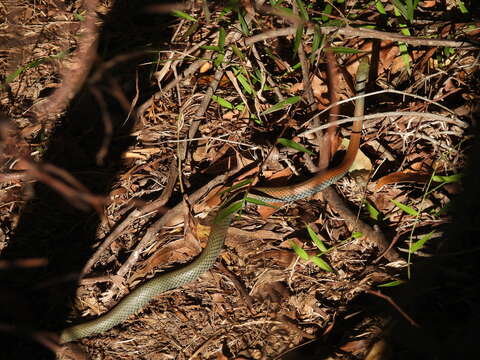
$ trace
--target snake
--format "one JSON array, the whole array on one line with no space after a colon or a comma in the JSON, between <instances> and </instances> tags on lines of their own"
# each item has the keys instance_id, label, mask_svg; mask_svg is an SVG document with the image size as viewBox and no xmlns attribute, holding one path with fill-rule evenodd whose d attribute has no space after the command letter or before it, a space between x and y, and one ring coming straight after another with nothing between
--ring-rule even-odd
<instances>
[{"instance_id":1,"label":"snake","mask_svg":"<svg viewBox=\"0 0 480 360\"><path fill-rule=\"evenodd\" d=\"M207 244L199 256L187 265L172 271L164 272L147 281L135 289L117 303L112 309L92 320L69 327L60 332L60 342L65 343L97 334L103 333L126 320L129 316L139 311L156 296L167 291L178 288L196 279L214 265L223 247L228 229L236 213L243 205L245 200L233 200L231 196L221 204L212 222ZM247 197L261 202L276 204L292 202L306 198L330 186L344 176L352 165L358 151L361 139L362 121L354 121L347 151L341 162L335 167L327 169L318 173L308 180L290 186L270 187L253 187L248 190ZM368 79L369 65L367 55L361 59L357 72L355 88L357 95L364 95L365 85ZM357 96L355 103L354 115L362 117L364 113L364 96Z\"/></svg>"}]
</instances>

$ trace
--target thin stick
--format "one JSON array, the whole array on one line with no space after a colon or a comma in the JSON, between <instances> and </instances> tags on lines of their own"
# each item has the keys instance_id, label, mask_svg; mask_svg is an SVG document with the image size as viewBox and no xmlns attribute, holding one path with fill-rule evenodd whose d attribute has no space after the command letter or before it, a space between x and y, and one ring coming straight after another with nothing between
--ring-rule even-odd
<instances>
[{"instance_id":1,"label":"thin stick","mask_svg":"<svg viewBox=\"0 0 480 360\"><path fill-rule=\"evenodd\" d=\"M392 298L386 295L385 295L378 291L370 290L366 290L366 292L372 294L385 300L391 304L410 324L416 327L420 327L420 325L411 318L406 312L402 310L398 304L396 304Z\"/></svg>"},{"instance_id":2,"label":"thin stick","mask_svg":"<svg viewBox=\"0 0 480 360\"><path fill-rule=\"evenodd\" d=\"M305 136L318 131L342 124L357 121L364 121L368 120L381 118L386 117L399 117L403 116L407 117L425 118L429 119L433 121L440 121L445 123L449 123L466 129L469 125L465 123L460 120L455 119L445 116L431 113L413 112L384 112L382 113L370 114L361 116L357 116L349 117L331 122L303 132L297 136Z\"/></svg>"},{"instance_id":3,"label":"thin stick","mask_svg":"<svg viewBox=\"0 0 480 360\"><path fill-rule=\"evenodd\" d=\"M395 33L386 32L382 31L363 28L355 28L348 26L344 27L324 26L318 28L321 34L327 35L333 33L350 37L375 38L375 39L399 41L415 46L426 46L447 47L467 49L478 49L480 46L468 41L461 41L438 39L431 39L409 36L402 35ZM267 40L273 38L294 35L296 32L296 26L263 32L245 39L245 45L248 46L256 42ZM313 32L313 26L309 24L309 32Z\"/></svg>"}]
</instances>

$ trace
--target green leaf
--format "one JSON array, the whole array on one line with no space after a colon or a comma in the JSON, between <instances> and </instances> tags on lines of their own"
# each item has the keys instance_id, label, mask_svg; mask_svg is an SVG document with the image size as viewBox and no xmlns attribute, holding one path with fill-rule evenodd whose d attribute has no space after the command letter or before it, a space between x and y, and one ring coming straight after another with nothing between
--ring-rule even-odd
<instances>
[{"instance_id":1,"label":"green leaf","mask_svg":"<svg viewBox=\"0 0 480 360\"><path fill-rule=\"evenodd\" d=\"M408 54L408 49L407 44L400 42L398 43L400 54L401 52L402 59L406 69L407 69L408 72L410 72L411 66L410 62L410 58Z\"/></svg>"},{"instance_id":2,"label":"green leaf","mask_svg":"<svg viewBox=\"0 0 480 360\"><path fill-rule=\"evenodd\" d=\"M87 13L84 11L80 12L80 13L75 11L73 14L76 19L83 22L83 20L84 22L86 18L85 14Z\"/></svg>"},{"instance_id":3,"label":"green leaf","mask_svg":"<svg viewBox=\"0 0 480 360\"><path fill-rule=\"evenodd\" d=\"M335 53L356 54L361 53L365 53L365 51L360 50L352 48L346 47L328 47L330 48L325 48L325 50L329 50Z\"/></svg>"},{"instance_id":4,"label":"green leaf","mask_svg":"<svg viewBox=\"0 0 480 360\"><path fill-rule=\"evenodd\" d=\"M315 25L314 30L314 34L312 42L312 56L314 56L314 53L319 49L321 44L323 40L323 36L321 33L320 27L317 25Z\"/></svg>"},{"instance_id":5,"label":"green leaf","mask_svg":"<svg viewBox=\"0 0 480 360\"><path fill-rule=\"evenodd\" d=\"M214 61L214 66L218 68L223 62L224 58L224 54L220 52L215 58Z\"/></svg>"},{"instance_id":6,"label":"green leaf","mask_svg":"<svg viewBox=\"0 0 480 360\"><path fill-rule=\"evenodd\" d=\"M322 14L321 20L324 22L328 21L329 19L328 15L331 15L333 8L331 4L329 3L327 3L323 11L324 14L328 14L327 15L323 15Z\"/></svg>"},{"instance_id":7,"label":"green leaf","mask_svg":"<svg viewBox=\"0 0 480 360\"><path fill-rule=\"evenodd\" d=\"M431 232L423 236L422 238L415 242L411 244L411 246L409 250L410 253L414 253L423 247L426 242L430 239L434 232L433 229Z\"/></svg>"},{"instance_id":8,"label":"green leaf","mask_svg":"<svg viewBox=\"0 0 480 360\"><path fill-rule=\"evenodd\" d=\"M296 55L298 51L298 49L301 43L304 28L303 25L298 25L296 32L296 33L293 44L293 51L294 55Z\"/></svg>"},{"instance_id":9,"label":"green leaf","mask_svg":"<svg viewBox=\"0 0 480 360\"><path fill-rule=\"evenodd\" d=\"M283 7L281 6L276 5L275 8L275 9L278 13L278 17L279 16L285 15L287 18L295 15L292 10L293 9ZM279 2L276 3L279 4Z\"/></svg>"},{"instance_id":10,"label":"green leaf","mask_svg":"<svg viewBox=\"0 0 480 360\"><path fill-rule=\"evenodd\" d=\"M270 203L253 197L248 197L248 195L245 199L246 202L255 204L257 205L270 207L274 209L278 209L278 206L276 206ZM251 194L249 195L254 195L252 194Z\"/></svg>"},{"instance_id":11,"label":"green leaf","mask_svg":"<svg viewBox=\"0 0 480 360\"><path fill-rule=\"evenodd\" d=\"M237 79L240 83L247 94L253 94L254 91L253 90L250 85L250 84L247 79L244 75L239 73L236 77L237 77Z\"/></svg>"},{"instance_id":12,"label":"green leaf","mask_svg":"<svg viewBox=\"0 0 480 360\"><path fill-rule=\"evenodd\" d=\"M309 21L309 16L304 4L301 0L296 0L296 1L300 16L303 19L301 20Z\"/></svg>"},{"instance_id":13,"label":"green leaf","mask_svg":"<svg viewBox=\"0 0 480 360\"><path fill-rule=\"evenodd\" d=\"M328 250L314 230L312 229L310 225L307 225L307 230L310 237L320 251L325 252L329 251Z\"/></svg>"},{"instance_id":14,"label":"green leaf","mask_svg":"<svg viewBox=\"0 0 480 360\"><path fill-rule=\"evenodd\" d=\"M230 110L234 108L233 104L228 101L227 100L216 95L212 95L212 100L213 100L219 104L221 106L225 108L230 109Z\"/></svg>"},{"instance_id":15,"label":"green leaf","mask_svg":"<svg viewBox=\"0 0 480 360\"><path fill-rule=\"evenodd\" d=\"M238 12L238 17L239 21L242 31L242 33L246 36L250 36L251 33L247 23L246 22L244 16L244 14L240 12Z\"/></svg>"},{"instance_id":16,"label":"green leaf","mask_svg":"<svg viewBox=\"0 0 480 360\"><path fill-rule=\"evenodd\" d=\"M436 175L432 177L432 180L436 182L447 183L455 183L460 181L464 176L464 174L463 173L460 173L456 174L448 176L440 176Z\"/></svg>"},{"instance_id":17,"label":"green leaf","mask_svg":"<svg viewBox=\"0 0 480 360\"><path fill-rule=\"evenodd\" d=\"M232 192L247 185L252 183L253 181L253 179L245 179L236 184L233 185L219 193L222 195L226 193Z\"/></svg>"},{"instance_id":18,"label":"green leaf","mask_svg":"<svg viewBox=\"0 0 480 360\"><path fill-rule=\"evenodd\" d=\"M221 52L225 51L224 50L225 40L226 36L226 32L224 28L222 27L220 27L219 30L219 35L218 46Z\"/></svg>"},{"instance_id":19,"label":"green leaf","mask_svg":"<svg viewBox=\"0 0 480 360\"><path fill-rule=\"evenodd\" d=\"M459 9L462 14L467 14L469 12L465 5L463 1L459 0L457 0L457 5Z\"/></svg>"},{"instance_id":20,"label":"green leaf","mask_svg":"<svg viewBox=\"0 0 480 360\"><path fill-rule=\"evenodd\" d=\"M232 44L231 47L232 50L237 57L242 61L246 60L245 59L245 56L241 51L236 45Z\"/></svg>"},{"instance_id":21,"label":"green leaf","mask_svg":"<svg viewBox=\"0 0 480 360\"><path fill-rule=\"evenodd\" d=\"M309 256L307 252L296 243L294 241L290 240L289 243L292 248L297 255L298 256L302 259L306 261L309 260Z\"/></svg>"},{"instance_id":22,"label":"green leaf","mask_svg":"<svg viewBox=\"0 0 480 360\"><path fill-rule=\"evenodd\" d=\"M363 237L363 233L361 232L355 231L354 233L353 231L351 237L355 239Z\"/></svg>"},{"instance_id":23,"label":"green leaf","mask_svg":"<svg viewBox=\"0 0 480 360\"><path fill-rule=\"evenodd\" d=\"M292 140L287 139L283 138L278 138L277 142L282 145L300 151L313 155L314 153L311 151L307 149L300 144Z\"/></svg>"},{"instance_id":24,"label":"green leaf","mask_svg":"<svg viewBox=\"0 0 480 360\"><path fill-rule=\"evenodd\" d=\"M391 0L391 1L395 7L400 13L404 18L411 22L413 19L414 18L410 19L409 16L409 14L405 5L398 0Z\"/></svg>"},{"instance_id":25,"label":"green leaf","mask_svg":"<svg viewBox=\"0 0 480 360\"><path fill-rule=\"evenodd\" d=\"M365 199L364 203L369 214L370 218L371 218L374 220L378 221L379 219L380 212L371 204L366 200Z\"/></svg>"},{"instance_id":26,"label":"green leaf","mask_svg":"<svg viewBox=\"0 0 480 360\"><path fill-rule=\"evenodd\" d=\"M201 48L201 49L213 51L218 51L216 52L220 51L220 48L217 46L203 45L199 47Z\"/></svg>"},{"instance_id":27,"label":"green leaf","mask_svg":"<svg viewBox=\"0 0 480 360\"><path fill-rule=\"evenodd\" d=\"M376 7L378 12L382 15L387 15L387 13L381 1L379 0L375 0L375 7Z\"/></svg>"},{"instance_id":28,"label":"green leaf","mask_svg":"<svg viewBox=\"0 0 480 360\"><path fill-rule=\"evenodd\" d=\"M254 122L262 126L263 126L263 121L259 118L258 118L256 114L251 114L250 118L253 120L254 120Z\"/></svg>"},{"instance_id":29,"label":"green leaf","mask_svg":"<svg viewBox=\"0 0 480 360\"><path fill-rule=\"evenodd\" d=\"M286 107L294 104L302 100L300 96L295 96L286 99L277 103L260 114L262 115L266 115L280 110Z\"/></svg>"},{"instance_id":30,"label":"green leaf","mask_svg":"<svg viewBox=\"0 0 480 360\"><path fill-rule=\"evenodd\" d=\"M409 206L403 204L395 200L391 200L393 199L389 200L396 205L399 208L406 213L413 216L418 216L419 214L419 212L413 208Z\"/></svg>"},{"instance_id":31,"label":"green leaf","mask_svg":"<svg viewBox=\"0 0 480 360\"><path fill-rule=\"evenodd\" d=\"M329 265L328 263L318 256L312 256L308 259L311 261L323 270L324 270L328 272L333 272L333 270Z\"/></svg>"},{"instance_id":32,"label":"green leaf","mask_svg":"<svg viewBox=\"0 0 480 360\"><path fill-rule=\"evenodd\" d=\"M173 10L172 13L172 15L178 17L191 21L197 22L197 19L196 19L188 14L184 12L177 10Z\"/></svg>"},{"instance_id":33,"label":"green leaf","mask_svg":"<svg viewBox=\"0 0 480 360\"><path fill-rule=\"evenodd\" d=\"M405 283L405 281L401 280L396 280L382 284L376 285L379 287L392 287L400 285Z\"/></svg>"}]
</instances>

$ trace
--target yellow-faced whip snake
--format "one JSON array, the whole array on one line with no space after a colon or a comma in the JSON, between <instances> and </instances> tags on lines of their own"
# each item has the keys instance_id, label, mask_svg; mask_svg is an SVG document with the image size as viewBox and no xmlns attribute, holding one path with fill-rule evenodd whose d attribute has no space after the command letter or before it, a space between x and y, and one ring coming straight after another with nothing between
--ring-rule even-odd
<instances>
[{"instance_id":1,"label":"yellow-faced whip snake","mask_svg":"<svg viewBox=\"0 0 480 360\"><path fill-rule=\"evenodd\" d=\"M244 202L228 200L223 203L213 221L207 245L199 256L191 263L176 270L163 273L144 283L122 299L119 303L106 313L93 320L64 329L61 333L61 339L63 343L104 332L121 323L133 314L142 308L156 296L169 290L177 288L194 280L213 266L222 249L227 231L234 215L242 206ZM247 196L267 203L282 203L291 202L308 197L324 189L334 183L347 173L357 153L359 147L362 127L362 121L356 121L353 125L348 148L345 156L340 164L333 168L320 172L310 179L294 185L278 187L255 187L250 190ZM369 67L366 55L361 61L357 72L356 87L357 94L363 94L368 76ZM364 112L364 97L356 98L355 107L355 116L362 116Z\"/></svg>"}]
</instances>

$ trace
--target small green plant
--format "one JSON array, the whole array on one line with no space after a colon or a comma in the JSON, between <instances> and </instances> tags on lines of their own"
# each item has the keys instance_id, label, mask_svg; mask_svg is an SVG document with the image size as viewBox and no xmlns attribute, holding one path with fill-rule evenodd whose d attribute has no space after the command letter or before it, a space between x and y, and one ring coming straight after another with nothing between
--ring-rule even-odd
<instances>
[{"instance_id":1,"label":"small green plant","mask_svg":"<svg viewBox=\"0 0 480 360\"><path fill-rule=\"evenodd\" d=\"M260 115L266 115L283 109L300 101L301 101L301 97L299 96L293 96L277 103L261 113Z\"/></svg>"},{"instance_id":2,"label":"small green plant","mask_svg":"<svg viewBox=\"0 0 480 360\"><path fill-rule=\"evenodd\" d=\"M311 151L307 149L300 144L292 140L287 139L283 138L278 138L277 141L280 144L284 146L289 147L298 151L304 152L311 155L313 155L315 154Z\"/></svg>"}]
</instances>

